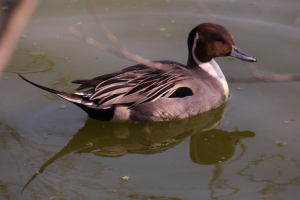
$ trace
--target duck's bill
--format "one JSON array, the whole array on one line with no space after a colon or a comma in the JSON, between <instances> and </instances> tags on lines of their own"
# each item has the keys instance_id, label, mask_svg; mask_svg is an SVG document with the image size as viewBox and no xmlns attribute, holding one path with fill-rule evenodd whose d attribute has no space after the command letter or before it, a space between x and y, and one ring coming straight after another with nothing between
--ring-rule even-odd
<instances>
[{"instance_id":1,"label":"duck's bill","mask_svg":"<svg viewBox=\"0 0 300 200\"><path fill-rule=\"evenodd\" d=\"M243 52L235 46L233 44L232 50L230 54L230 56L241 59L242 60L250 62L256 62L257 60L256 58L250 55Z\"/></svg>"}]
</instances>

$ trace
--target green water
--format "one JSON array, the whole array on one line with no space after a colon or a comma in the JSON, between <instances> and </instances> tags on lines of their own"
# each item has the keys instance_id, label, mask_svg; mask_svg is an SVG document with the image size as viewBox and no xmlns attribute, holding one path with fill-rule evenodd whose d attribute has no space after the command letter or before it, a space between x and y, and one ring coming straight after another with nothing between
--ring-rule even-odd
<instances>
[{"instance_id":1,"label":"green water","mask_svg":"<svg viewBox=\"0 0 300 200\"><path fill-rule=\"evenodd\" d=\"M300 88L300 82L274 83L229 83L231 97L227 102L217 109L195 117L172 122L144 124L128 123L124 124L101 122L89 119L81 109L55 96L30 85L19 78L15 73L20 73L30 80L54 89L72 92L76 87L70 81L85 78L91 78L135 64L100 51L69 34L66 29L67 25L79 26L83 32L106 44L110 44L93 21L87 10L84 1L56 0L49 1L43 0L38 8L24 33L26 39L21 39L13 58L0 80L0 199L174 199L264 199L268 200L289 199L299 199L300 195ZM172 60L185 64L187 59L187 47L186 42L189 31L198 24L209 21L207 17L192 0L150 0L93 1L95 10L110 30L130 52L135 53L151 60ZM236 44L241 50L258 58L257 67L263 74L278 73L300 73L298 58L300 53L300 24L294 23L300 12L300 2L296 0L281 1L277 0L253 1L239 0L205 0L206 6L211 9L219 23L224 26L232 33ZM216 58L226 77L250 76L242 61ZM122 176L129 176L129 181L122 180ZM282 141L284 145L280 146L275 144ZM34 56L30 53L44 53Z\"/></svg>"}]
</instances>

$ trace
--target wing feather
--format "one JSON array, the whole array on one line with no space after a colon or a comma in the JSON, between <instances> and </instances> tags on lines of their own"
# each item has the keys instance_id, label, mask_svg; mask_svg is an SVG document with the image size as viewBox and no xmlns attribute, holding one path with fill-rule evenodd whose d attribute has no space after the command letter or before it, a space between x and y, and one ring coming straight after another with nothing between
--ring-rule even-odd
<instances>
[{"instance_id":1,"label":"wing feather","mask_svg":"<svg viewBox=\"0 0 300 200\"><path fill-rule=\"evenodd\" d=\"M109 79L105 81L104 81L97 85L95 89L96 91L100 89L100 88L104 88L105 86L108 87L114 85L115 85L126 82L125 80L115 79L115 78L113 79Z\"/></svg>"},{"instance_id":2,"label":"wing feather","mask_svg":"<svg viewBox=\"0 0 300 200\"><path fill-rule=\"evenodd\" d=\"M115 86L102 89L96 92L95 93L90 99L90 100L99 99L103 97L103 96L107 96L112 95L118 93L123 93L129 89L127 88L132 88L132 86L130 85L123 84L121 85L117 85Z\"/></svg>"},{"instance_id":3,"label":"wing feather","mask_svg":"<svg viewBox=\"0 0 300 200\"><path fill-rule=\"evenodd\" d=\"M130 106L131 107L132 107L139 104L149 101L154 101L154 100L159 98L168 92L168 90L174 86L174 83L170 84L168 84L163 87L160 87L160 89L155 91L144 97Z\"/></svg>"},{"instance_id":4,"label":"wing feather","mask_svg":"<svg viewBox=\"0 0 300 200\"><path fill-rule=\"evenodd\" d=\"M155 101L160 98L167 98L173 94L182 82L186 80L190 80L192 76L189 70L188 70L182 65L174 62L166 61L161 61L169 71L164 71L160 69L151 68L143 65L138 65L124 69L108 75L100 76L90 80L82 80L74 81L74 83L82 84L76 89L92 88L86 91L74 93L83 97L85 105L93 105L93 107L105 107L120 104L130 104L129 108L150 101Z\"/></svg>"}]
</instances>

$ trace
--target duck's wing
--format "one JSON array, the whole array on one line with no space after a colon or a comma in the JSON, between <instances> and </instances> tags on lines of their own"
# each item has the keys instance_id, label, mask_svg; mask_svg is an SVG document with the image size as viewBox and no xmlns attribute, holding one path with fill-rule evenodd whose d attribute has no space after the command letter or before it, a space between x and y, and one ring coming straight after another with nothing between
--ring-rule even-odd
<instances>
[{"instance_id":1,"label":"duck's wing","mask_svg":"<svg viewBox=\"0 0 300 200\"><path fill-rule=\"evenodd\" d=\"M182 65L178 63L167 61L158 61L162 64L167 66L168 71L153 68L142 65L138 65L123 69L114 73L102 76L89 80L79 80L72 82L81 84L76 90L86 89L89 88L89 90L75 93L75 95L81 96L83 98L85 105L102 108L124 103L130 107L146 102L155 101L160 98L166 98L171 97L177 90L180 87L193 76L191 72Z\"/></svg>"}]
</instances>

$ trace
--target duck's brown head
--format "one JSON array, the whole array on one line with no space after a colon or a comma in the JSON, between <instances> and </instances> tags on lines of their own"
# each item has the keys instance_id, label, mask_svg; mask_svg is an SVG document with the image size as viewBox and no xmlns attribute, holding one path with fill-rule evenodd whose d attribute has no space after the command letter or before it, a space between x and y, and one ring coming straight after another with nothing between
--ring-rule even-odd
<instances>
[{"instance_id":1,"label":"duck's brown head","mask_svg":"<svg viewBox=\"0 0 300 200\"><path fill-rule=\"evenodd\" d=\"M239 50L235 45L234 39L228 30L224 27L220 25L211 23L204 23L195 27L190 33L188 38L188 42L189 56L188 64L193 62L197 64L199 61L203 63L211 61L213 58L218 57L230 56L238 58L247 61L252 62L256 62L257 59Z\"/></svg>"}]
</instances>

